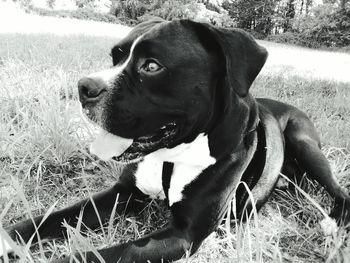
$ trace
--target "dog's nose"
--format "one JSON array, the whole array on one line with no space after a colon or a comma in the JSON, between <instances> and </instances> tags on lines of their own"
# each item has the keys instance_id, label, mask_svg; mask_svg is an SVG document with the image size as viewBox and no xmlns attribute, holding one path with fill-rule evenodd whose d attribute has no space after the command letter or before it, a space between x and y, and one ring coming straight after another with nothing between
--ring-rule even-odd
<instances>
[{"instance_id":1,"label":"dog's nose","mask_svg":"<svg viewBox=\"0 0 350 263\"><path fill-rule=\"evenodd\" d=\"M90 102L95 102L101 99L102 95L106 89L106 85L101 81L97 79L86 77L84 77L78 81L79 98L82 104L84 104Z\"/></svg>"}]
</instances>

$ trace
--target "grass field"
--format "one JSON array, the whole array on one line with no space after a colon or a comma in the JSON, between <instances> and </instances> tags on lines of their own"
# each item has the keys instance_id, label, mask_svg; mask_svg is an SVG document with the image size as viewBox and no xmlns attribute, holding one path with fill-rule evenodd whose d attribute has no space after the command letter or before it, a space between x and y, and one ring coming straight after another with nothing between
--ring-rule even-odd
<instances>
[{"instance_id":1,"label":"grass field","mask_svg":"<svg viewBox=\"0 0 350 263\"><path fill-rule=\"evenodd\" d=\"M25 218L44 213L58 200L55 210L111 185L117 179L120 169L115 164L98 161L86 151L91 138L89 129L80 119L76 84L78 79L88 73L110 66L109 49L117 39L112 37L64 36L45 34L22 34L2 33L0 37L0 219L4 227ZM318 224L323 214L315 207L314 202L321 204L328 214L332 202L326 193L315 183L307 182L304 188L311 195L311 201L299 192L291 193L275 192L259 214L248 223L241 226L223 225L206 240L196 255L182 262L343 262L350 259L350 244L343 229L330 236L324 236ZM322 137L323 150L331 164L334 173L344 187L350 190L350 76L347 71L350 67L350 56L346 54L310 50L262 42L270 51L270 60L252 87L253 95L275 98L292 104L304 110L314 122ZM169 215L163 204L152 201L142 214L131 217L118 216L118 220L107 225L103 234L88 233L86 237L75 236L73 230L68 230L72 237L67 241L57 241L43 242L43 246L35 246L30 250L35 262L45 262L76 250L82 250L90 243L99 248L136 238L164 225Z\"/></svg>"}]
</instances>

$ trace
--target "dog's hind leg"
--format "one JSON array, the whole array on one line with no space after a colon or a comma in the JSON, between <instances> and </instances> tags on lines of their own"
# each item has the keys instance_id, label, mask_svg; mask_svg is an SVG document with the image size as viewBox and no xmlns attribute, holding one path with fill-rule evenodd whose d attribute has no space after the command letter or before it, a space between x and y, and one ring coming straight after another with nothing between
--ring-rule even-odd
<instances>
[{"instance_id":1,"label":"dog's hind leg","mask_svg":"<svg viewBox=\"0 0 350 263\"><path fill-rule=\"evenodd\" d=\"M288 122L284 132L286 143L286 148L289 152L296 160L299 165L306 171L307 176L316 181L335 199L335 206L331 214L340 224L342 222L346 224L350 222L350 196L342 189L334 175L332 174L330 166L320 147L320 141L314 126L303 112L299 111L294 113L288 121Z\"/></svg>"}]
</instances>

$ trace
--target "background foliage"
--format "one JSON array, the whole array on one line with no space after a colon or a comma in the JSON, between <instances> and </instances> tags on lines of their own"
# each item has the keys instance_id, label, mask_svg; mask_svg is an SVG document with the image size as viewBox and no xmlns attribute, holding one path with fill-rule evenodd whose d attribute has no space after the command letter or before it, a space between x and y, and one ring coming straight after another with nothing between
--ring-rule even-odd
<instances>
[{"instance_id":1,"label":"background foliage","mask_svg":"<svg viewBox=\"0 0 350 263\"><path fill-rule=\"evenodd\" d=\"M46 2L45 8L38 8L35 3L39 0L17 0L30 11L45 15L51 15L93 20L134 25L151 17L160 17L167 20L171 20L179 18L188 18L226 27L238 27L250 31L256 38L317 48L325 47L350 49L350 0L267 0L263 1L257 0L64 0L71 3L76 9L62 10L62 1L54 0L40 0ZM101 6L105 7L103 11L99 11ZM61 2L61 8L57 7Z\"/></svg>"},{"instance_id":2,"label":"background foliage","mask_svg":"<svg viewBox=\"0 0 350 263\"><path fill-rule=\"evenodd\" d=\"M105 163L90 155L87 149L92 135L80 115L76 83L83 76L110 66L111 60L106 51L124 34L119 26L103 23L91 23L46 17L29 16L21 21L20 33L0 33L0 230L31 215L40 215L53 208L62 208L94 193L111 186L119 178L120 168L113 163ZM229 220L207 239L194 257L180 261L184 263L205 262L306 262L350 262L350 241L348 232L343 228L333 235L325 236L318 225L323 215L314 203L320 204L329 214L332 200L315 182L306 182L305 189L311 195L311 199L305 198L299 191L275 192L259 214L245 224L237 226ZM251 90L256 97L268 97L292 104L305 111L315 124L322 137L323 151L330 163L334 174L345 189L350 190L350 95L349 82L350 54L314 50L264 41L258 41L269 50L269 58ZM213 3L208 1L161 1L159 6L153 6L156 2L144 2L145 9L136 9L141 1L127 1L128 7L115 5L124 3L105 0L106 5L101 6L102 1L51 0L48 8L48 1L44 0L45 6L36 5L35 0L19 2L31 12L44 12L48 15L67 16L101 21L105 17L113 17L116 23L121 20L125 23L137 23L149 16L159 15L169 20L175 17L189 17L227 26L241 26L263 37L273 37L301 42L303 35L317 43L312 37L334 36L335 42L345 37L348 18L346 2L327 1L319 9L323 14L312 14L318 10L317 4L301 5L301 0L289 6L288 16L293 18L286 19L286 1L280 1L274 7L248 10L248 5L235 15L232 2ZM75 231L68 227L68 241L44 241L42 246L32 246L31 253L35 262L46 262L66 254L86 250L85 243L100 248L131 240L164 226L169 216L166 207L160 203L152 201L140 215L118 215L97 233L89 231L83 236L74 235ZM0 29L4 29L20 19L15 15L12 20L5 20ZM74 8L63 7L62 2L70 2ZM41 33L33 27L45 25ZM88 37L81 33L90 31L93 36ZM345 17L336 14L332 17L333 12L341 12ZM237 24L246 17L246 23ZM324 33L319 29L329 27ZM106 37L98 36L105 31ZM115 27L116 33L112 32L111 27Z\"/></svg>"}]
</instances>

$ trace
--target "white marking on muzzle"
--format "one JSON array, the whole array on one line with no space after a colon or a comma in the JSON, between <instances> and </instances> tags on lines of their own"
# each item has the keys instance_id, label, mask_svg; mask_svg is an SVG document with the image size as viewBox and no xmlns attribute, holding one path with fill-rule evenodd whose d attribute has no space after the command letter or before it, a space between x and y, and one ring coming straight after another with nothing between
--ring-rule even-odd
<instances>
[{"instance_id":1,"label":"white marking on muzzle","mask_svg":"<svg viewBox=\"0 0 350 263\"><path fill-rule=\"evenodd\" d=\"M132 145L133 139L129 139L120 137L112 134L106 131L101 128L99 133L95 140L90 146L90 153L94 154L104 161L109 161L112 157L116 157L122 154L126 149ZM105 70L99 72L93 73L86 77L96 79L103 81L107 88L113 88L113 82L121 75L123 71L127 66L133 56L133 52L136 45L142 37L142 35L135 39L130 49L129 55L125 62L121 65Z\"/></svg>"},{"instance_id":2,"label":"white marking on muzzle","mask_svg":"<svg viewBox=\"0 0 350 263\"><path fill-rule=\"evenodd\" d=\"M131 59L132 58L134 49L136 45L140 40L143 36L143 34L135 39L130 49L130 52L128 57L126 60L122 65L118 65L108 69L93 73L87 76L88 78L97 79L103 82L106 86L106 87L111 88L114 81L121 75L123 71L127 66Z\"/></svg>"},{"instance_id":3,"label":"white marking on muzzle","mask_svg":"<svg viewBox=\"0 0 350 263\"><path fill-rule=\"evenodd\" d=\"M95 155L97 156L104 161L109 161L112 157L116 157L120 155L126 151L131 145L133 143L133 139L129 139L120 137L110 133L106 131L101 128L99 133L97 137L94 141L90 146L90 153Z\"/></svg>"}]
</instances>

